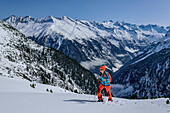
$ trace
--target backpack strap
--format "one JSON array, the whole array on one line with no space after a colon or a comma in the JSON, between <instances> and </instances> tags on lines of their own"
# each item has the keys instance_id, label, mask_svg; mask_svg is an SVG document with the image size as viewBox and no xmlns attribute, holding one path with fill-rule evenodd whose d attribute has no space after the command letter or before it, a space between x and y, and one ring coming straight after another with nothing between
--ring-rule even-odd
<instances>
[{"instance_id":1,"label":"backpack strap","mask_svg":"<svg viewBox=\"0 0 170 113\"><path fill-rule=\"evenodd\" d=\"M111 79L112 79L109 73L107 72L108 77L109 75L110 82L111 84Z\"/></svg>"}]
</instances>

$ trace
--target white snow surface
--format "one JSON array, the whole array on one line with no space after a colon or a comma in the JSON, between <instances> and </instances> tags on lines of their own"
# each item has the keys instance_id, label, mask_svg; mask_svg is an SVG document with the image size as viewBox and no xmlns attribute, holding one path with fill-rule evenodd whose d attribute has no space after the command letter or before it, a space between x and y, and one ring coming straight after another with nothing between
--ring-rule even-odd
<instances>
[{"instance_id":1,"label":"white snow surface","mask_svg":"<svg viewBox=\"0 0 170 113\"><path fill-rule=\"evenodd\" d=\"M166 104L166 102L167 98L163 98L152 100L149 99L145 100L132 100L124 99L113 97L113 102L109 102L101 103L96 102L97 98L97 96L92 95L78 94L72 93L60 88L56 86L45 85L41 84L35 83L36 85L35 89L30 87L31 82L28 81L20 78L10 78L2 76L0 76L0 113L170 113L170 105ZM45 90L48 89L52 89L54 93L50 93ZM105 100L107 100L107 97L104 97Z\"/></svg>"}]
</instances>

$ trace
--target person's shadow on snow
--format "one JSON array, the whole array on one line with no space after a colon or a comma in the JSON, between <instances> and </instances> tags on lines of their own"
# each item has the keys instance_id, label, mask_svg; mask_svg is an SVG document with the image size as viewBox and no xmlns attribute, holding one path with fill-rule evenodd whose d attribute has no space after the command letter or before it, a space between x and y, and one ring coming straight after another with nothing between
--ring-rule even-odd
<instances>
[{"instance_id":1,"label":"person's shadow on snow","mask_svg":"<svg viewBox=\"0 0 170 113\"><path fill-rule=\"evenodd\" d=\"M76 99L72 99L68 100L64 100L62 101L69 102L76 102L84 104L87 103L92 103L97 101L93 100L88 100Z\"/></svg>"}]
</instances>

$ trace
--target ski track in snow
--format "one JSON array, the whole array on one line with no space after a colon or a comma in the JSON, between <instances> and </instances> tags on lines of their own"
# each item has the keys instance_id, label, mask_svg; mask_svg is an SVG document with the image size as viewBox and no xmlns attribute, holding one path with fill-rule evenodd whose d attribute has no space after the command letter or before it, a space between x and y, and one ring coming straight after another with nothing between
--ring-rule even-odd
<instances>
[{"instance_id":1,"label":"ski track in snow","mask_svg":"<svg viewBox=\"0 0 170 113\"><path fill-rule=\"evenodd\" d=\"M152 100L148 99L149 100L132 100L124 99L113 97L113 102L107 102L107 97L103 97L106 102L97 103L97 95L93 95L79 94L72 93L56 86L45 85L37 83L34 84L36 84L35 89L30 87L29 85L33 83L17 77L11 78L0 76L0 113L88 113L104 113L102 112L109 113L170 113L170 104L168 105L165 103L167 99L164 98ZM45 90L48 89L52 89L54 93L50 93Z\"/></svg>"}]
</instances>

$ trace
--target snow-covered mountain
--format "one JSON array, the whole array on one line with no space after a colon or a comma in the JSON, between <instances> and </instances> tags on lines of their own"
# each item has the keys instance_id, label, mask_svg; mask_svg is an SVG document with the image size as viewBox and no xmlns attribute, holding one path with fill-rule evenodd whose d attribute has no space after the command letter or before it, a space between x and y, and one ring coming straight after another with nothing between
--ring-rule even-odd
<instances>
[{"instance_id":1,"label":"snow-covered mountain","mask_svg":"<svg viewBox=\"0 0 170 113\"><path fill-rule=\"evenodd\" d=\"M88 70L84 68L76 61L70 58L64 54L52 48L48 48L40 45L28 38L17 30L11 26L1 21L0 22L0 55L1 53L0 60L0 76L3 76L16 77L16 76L24 78L30 81L34 81L45 84L48 84L61 87L65 89L79 93L89 93L91 94L95 92L97 87L96 88L97 82L95 76Z\"/></svg>"},{"instance_id":2,"label":"snow-covered mountain","mask_svg":"<svg viewBox=\"0 0 170 113\"><path fill-rule=\"evenodd\" d=\"M117 21L117 22L110 21L98 22L90 22L83 20L74 20L70 18L65 16L61 18L57 18L52 16L47 17L38 19L32 18L30 16L22 17L17 17L13 15L2 20L8 23L33 40L42 45L53 48L60 51L79 62L81 65L95 73L99 72L98 71L98 67L103 64L107 65L108 69L109 69L111 74L120 68L124 64L137 55L137 52L141 51L149 44L160 39L164 36L167 31L168 26L167 28L162 26L154 25L148 24L150 25L139 25L122 22Z\"/></svg>"},{"instance_id":3,"label":"snow-covered mountain","mask_svg":"<svg viewBox=\"0 0 170 113\"><path fill-rule=\"evenodd\" d=\"M133 93L137 93L140 97L142 96L147 97L145 96L151 97L151 96L155 97L162 96L166 96L170 97L170 30L169 30L164 37L160 39L156 44L156 42L152 44L147 47L146 48L143 53L133 59L120 68L112 77L113 77L113 83L124 85L121 92L118 91L120 88L113 87L112 91L116 94L116 92L120 96L128 96L132 94Z\"/></svg>"}]
</instances>

